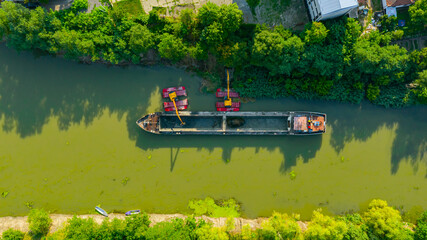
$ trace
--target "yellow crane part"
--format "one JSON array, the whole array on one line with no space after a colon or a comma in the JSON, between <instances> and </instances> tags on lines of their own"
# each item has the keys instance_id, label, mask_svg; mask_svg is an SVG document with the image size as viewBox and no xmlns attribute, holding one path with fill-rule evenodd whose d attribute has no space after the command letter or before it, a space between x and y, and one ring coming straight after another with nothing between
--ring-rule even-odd
<instances>
[{"instance_id":1,"label":"yellow crane part","mask_svg":"<svg viewBox=\"0 0 427 240\"><path fill-rule=\"evenodd\" d=\"M229 83L229 72L227 68L227 97L224 101L224 106L227 107L231 107L232 105L232 101L229 95L230 90Z\"/></svg>"},{"instance_id":2,"label":"yellow crane part","mask_svg":"<svg viewBox=\"0 0 427 240\"><path fill-rule=\"evenodd\" d=\"M176 92L173 91L169 93L169 97L172 102L173 102L177 116L179 119L182 125L185 125L185 122L183 122L179 115L178 109L176 105L175 99L177 98Z\"/></svg>"}]
</instances>

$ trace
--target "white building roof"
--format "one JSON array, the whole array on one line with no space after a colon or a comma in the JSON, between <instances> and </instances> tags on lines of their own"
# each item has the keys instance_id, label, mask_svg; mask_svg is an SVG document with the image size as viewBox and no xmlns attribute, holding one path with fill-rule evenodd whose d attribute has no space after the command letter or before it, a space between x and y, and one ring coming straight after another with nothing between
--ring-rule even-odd
<instances>
[{"instance_id":1,"label":"white building roof","mask_svg":"<svg viewBox=\"0 0 427 240\"><path fill-rule=\"evenodd\" d=\"M343 9L350 7L356 7L359 5L358 4L357 0L318 0L321 9L322 15L326 15L326 14L330 13Z\"/></svg>"}]
</instances>

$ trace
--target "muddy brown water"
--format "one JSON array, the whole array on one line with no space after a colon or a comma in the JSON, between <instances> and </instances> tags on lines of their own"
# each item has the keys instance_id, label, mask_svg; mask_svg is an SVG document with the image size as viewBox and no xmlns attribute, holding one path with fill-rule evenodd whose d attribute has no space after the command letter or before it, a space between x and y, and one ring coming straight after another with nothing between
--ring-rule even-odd
<instances>
[{"instance_id":1,"label":"muddy brown water","mask_svg":"<svg viewBox=\"0 0 427 240\"><path fill-rule=\"evenodd\" d=\"M99 204L109 212L120 212L132 209L141 209L151 213L187 213L188 200L210 196L216 199L234 198L242 204L243 215L251 218L270 215L273 210L301 213L303 218L309 218L313 209L322 208L327 212L338 214L343 212L363 210L371 199L380 198L405 211L420 206L427 210L427 132L426 127L427 107L419 106L398 110L386 109L366 103L356 105L317 101L298 101L291 99L259 99L255 102L242 104L242 111L275 111L304 110L328 113L327 133L321 136L159 136L143 132L134 122L144 114L162 110L161 88L183 84L188 90L191 111L215 111L215 98L213 94L199 93L200 79L184 71L168 67L109 67L101 65L84 65L58 58L19 53L0 45L0 193L7 192L7 196L0 198L0 216L15 216L28 214L28 205L58 213L93 213L93 207Z\"/></svg>"}]
</instances>

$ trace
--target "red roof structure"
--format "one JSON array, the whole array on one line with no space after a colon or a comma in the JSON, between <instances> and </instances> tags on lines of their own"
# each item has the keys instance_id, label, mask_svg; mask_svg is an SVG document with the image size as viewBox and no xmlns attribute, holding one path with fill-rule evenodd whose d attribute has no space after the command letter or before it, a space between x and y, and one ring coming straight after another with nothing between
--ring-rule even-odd
<instances>
[{"instance_id":1,"label":"red roof structure","mask_svg":"<svg viewBox=\"0 0 427 240\"><path fill-rule=\"evenodd\" d=\"M396 7L401 6L414 4L415 2L415 0L386 0L387 6L388 7Z\"/></svg>"}]
</instances>

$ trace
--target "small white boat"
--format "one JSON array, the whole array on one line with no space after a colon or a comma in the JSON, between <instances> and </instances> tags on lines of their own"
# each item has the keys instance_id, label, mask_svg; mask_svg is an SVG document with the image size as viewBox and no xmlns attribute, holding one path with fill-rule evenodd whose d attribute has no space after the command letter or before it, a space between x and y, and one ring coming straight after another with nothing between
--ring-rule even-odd
<instances>
[{"instance_id":1,"label":"small white boat","mask_svg":"<svg viewBox=\"0 0 427 240\"><path fill-rule=\"evenodd\" d=\"M103 209L97 206L95 208L96 212L97 212L102 215L106 217L108 217L108 213Z\"/></svg>"}]
</instances>

